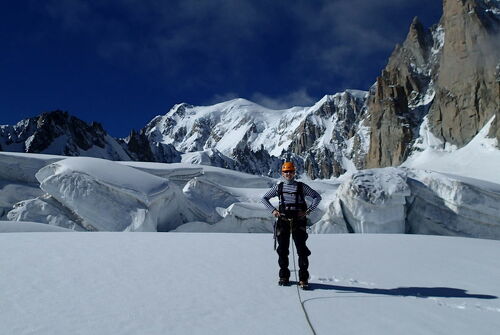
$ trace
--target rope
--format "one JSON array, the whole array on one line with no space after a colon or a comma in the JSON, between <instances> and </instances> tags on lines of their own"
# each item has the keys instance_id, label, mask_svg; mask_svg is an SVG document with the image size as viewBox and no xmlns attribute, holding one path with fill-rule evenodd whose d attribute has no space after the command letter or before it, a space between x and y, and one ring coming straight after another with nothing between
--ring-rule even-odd
<instances>
[{"instance_id":1,"label":"rope","mask_svg":"<svg viewBox=\"0 0 500 335\"><path fill-rule=\"evenodd\" d=\"M289 220L290 224L290 232L292 239L291 243L292 245L292 254L294 270L295 275L295 279L297 283L296 287L297 291L298 298L305 316L307 322L313 334L313 335L317 335L313 327L306 309L304 305L305 302L301 299L301 296L298 283L297 270L296 265L294 244L292 232L292 224L293 220Z\"/></svg>"}]
</instances>

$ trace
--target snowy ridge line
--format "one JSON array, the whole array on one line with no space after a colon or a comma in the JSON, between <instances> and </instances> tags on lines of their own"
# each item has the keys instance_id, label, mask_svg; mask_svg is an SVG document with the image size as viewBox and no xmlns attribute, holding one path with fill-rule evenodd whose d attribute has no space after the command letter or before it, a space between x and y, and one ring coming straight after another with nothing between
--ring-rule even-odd
<instances>
[{"instance_id":1,"label":"snowy ridge line","mask_svg":"<svg viewBox=\"0 0 500 335\"><path fill-rule=\"evenodd\" d=\"M176 105L164 116L154 118L142 131L151 143L172 145L180 152L184 153L181 161L197 161L260 175L278 176L276 166L288 154L294 153L295 159L299 161L298 168L301 173L313 173L316 178L328 178L350 168L350 164L343 167L344 161L351 154L346 151L346 141L354 135L345 130L355 126L356 120L361 113L368 93L354 90L349 90L332 96L326 95L312 107L294 107L284 110L271 110L244 99L237 99L209 106L193 106L186 104ZM337 165L334 171L328 168L334 158ZM256 164L254 158L261 159ZM328 157L331 152L335 157Z\"/></svg>"},{"instance_id":2,"label":"snowy ridge line","mask_svg":"<svg viewBox=\"0 0 500 335\"><path fill-rule=\"evenodd\" d=\"M142 162L122 161L117 161L116 163L134 168L141 171L154 175L158 177L167 179L173 181L189 181L190 179L204 175L204 170L207 166L194 166L188 163L170 163L167 165L164 163L149 163L143 164Z\"/></svg>"}]
</instances>

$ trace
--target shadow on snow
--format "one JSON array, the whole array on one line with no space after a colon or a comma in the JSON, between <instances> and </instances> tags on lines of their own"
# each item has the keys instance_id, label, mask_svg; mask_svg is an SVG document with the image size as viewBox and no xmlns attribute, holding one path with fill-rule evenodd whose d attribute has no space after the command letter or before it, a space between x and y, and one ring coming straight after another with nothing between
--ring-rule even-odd
<instances>
[{"instance_id":1,"label":"shadow on snow","mask_svg":"<svg viewBox=\"0 0 500 335\"><path fill-rule=\"evenodd\" d=\"M368 288L347 286L331 285L319 283L309 283L309 290L334 290L339 292L337 293L360 293L378 295L398 296L409 297L415 297L426 298L430 297L453 298L465 298L488 299L498 299L498 296L478 294L469 294L466 290L446 287L402 287L390 289Z\"/></svg>"}]
</instances>

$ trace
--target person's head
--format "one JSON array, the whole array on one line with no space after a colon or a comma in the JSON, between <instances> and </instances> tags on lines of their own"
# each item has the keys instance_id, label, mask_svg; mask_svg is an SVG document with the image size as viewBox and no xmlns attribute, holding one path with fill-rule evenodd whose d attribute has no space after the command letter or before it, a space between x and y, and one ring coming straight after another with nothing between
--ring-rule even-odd
<instances>
[{"instance_id":1,"label":"person's head","mask_svg":"<svg viewBox=\"0 0 500 335\"><path fill-rule=\"evenodd\" d=\"M285 162L282 166L282 174L283 178L289 181L293 180L295 176L295 167L293 163L294 162Z\"/></svg>"}]
</instances>

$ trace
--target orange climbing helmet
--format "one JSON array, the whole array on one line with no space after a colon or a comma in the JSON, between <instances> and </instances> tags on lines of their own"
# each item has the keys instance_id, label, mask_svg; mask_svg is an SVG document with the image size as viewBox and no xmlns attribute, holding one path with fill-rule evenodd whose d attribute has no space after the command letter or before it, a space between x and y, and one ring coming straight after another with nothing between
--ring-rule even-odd
<instances>
[{"instance_id":1,"label":"orange climbing helmet","mask_svg":"<svg viewBox=\"0 0 500 335\"><path fill-rule=\"evenodd\" d=\"M282 166L282 172L293 171L295 171L295 167L293 163L294 162L284 162Z\"/></svg>"}]
</instances>

